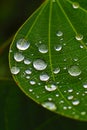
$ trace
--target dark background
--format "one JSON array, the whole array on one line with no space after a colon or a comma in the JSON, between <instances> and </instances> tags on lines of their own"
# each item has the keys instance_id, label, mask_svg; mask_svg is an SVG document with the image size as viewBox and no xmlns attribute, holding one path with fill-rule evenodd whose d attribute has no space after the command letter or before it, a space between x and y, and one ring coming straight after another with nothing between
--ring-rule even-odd
<instances>
[{"instance_id":1,"label":"dark background","mask_svg":"<svg viewBox=\"0 0 87 130\"><path fill-rule=\"evenodd\" d=\"M21 25L25 22L25 21L40 5L43 1L44 0L0 0L0 130L75 130L80 130L87 129L87 123L78 121L57 115L43 108L27 97L26 96L19 88L15 83L12 78L10 73L8 59L9 46L11 42L13 36Z\"/></svg>"}]
</instances>

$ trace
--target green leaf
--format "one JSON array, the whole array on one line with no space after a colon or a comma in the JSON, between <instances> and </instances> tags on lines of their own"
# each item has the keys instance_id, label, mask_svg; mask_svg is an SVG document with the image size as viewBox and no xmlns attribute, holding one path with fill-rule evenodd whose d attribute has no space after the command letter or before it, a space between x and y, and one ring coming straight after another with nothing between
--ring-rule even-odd
<instances>
[{"instance_id":1,"label":"green leaf","mask_svg":"<svg viewBox=\"0 0 87 130\"><path fill-rule=\"evenodd\" d=\"M70 0L46 0L23 25L18 31L15 36L10 48L9 57L9 61L11 72L15 81L24 93L31 98L36 102L40 104L44 107L56 113L72 118L80 120L87 120L87 82L87 44L87 7L86 8L87 0L78 0L74 2Z\"/></svg>"}]
</instances>

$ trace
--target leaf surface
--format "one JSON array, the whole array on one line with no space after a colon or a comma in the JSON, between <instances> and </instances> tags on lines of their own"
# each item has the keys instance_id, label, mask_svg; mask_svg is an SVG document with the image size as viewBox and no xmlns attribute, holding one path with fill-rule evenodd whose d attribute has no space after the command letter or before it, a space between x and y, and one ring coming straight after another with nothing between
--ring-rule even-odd
<instances>
[{"instance_id":1,"label":"leaf surface","mask_svg":"<svg viewBox=\"0 0 87 130\"><path fill-rule=\"evenodd\" d=\"M87 0L80 1L82 0L73 1L69 0L46 0L22 26L18 31L15 36L10 48L9 60L11 72L13 75L15 81L25 94L44 107L59 114L76 119L83 120L87 120L87 107L86 109L87 104L86 100L87 100L87 58L87 21L87 6L86 8Z\"/></svg>"}]
</instances>

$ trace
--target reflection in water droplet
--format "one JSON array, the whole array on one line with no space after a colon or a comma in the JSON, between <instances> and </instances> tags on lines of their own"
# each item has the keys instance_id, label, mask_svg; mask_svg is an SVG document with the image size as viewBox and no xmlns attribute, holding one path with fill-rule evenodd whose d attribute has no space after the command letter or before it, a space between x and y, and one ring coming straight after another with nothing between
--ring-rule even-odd
<instances>
[{"instance_id":1,"label":"reflection in water droplet","mask_svg":"<svg viewBox=\"0 0 87 130\"><path fill-rule=\"evenodd\" d=\"M49 85L45 85L45 89L48 91L55 91L57 88L58 87L54 84L47 84Z\"/></svg>"},{"instance_id":2,"label":"reflection in water droplet","mask_svg":"<svg viewBox=\"0 0 87 130\"><path fill-rule=\"evenodd\" d=\"M59 37L63 36L63 32L61 31L59 31L55 34Z\"/></svg>"},{"instance_id":3,"label":"reflection in water droplet","mask_svg":"<svg viewBox=\"0 0 87 130\"><path fill-rule=\"evenodd\" d=\"M31 85L35 85L37 83L35 81L31 80L30 83Z\"/></svg>"},{"instance_id":4,"label":"reflection in water droplet","mask_svg":"<svg viewBox=\"0 0 87 130\"><path fill-rule=\"evenodd\" d=\"M24 60L24 56L20 53L15 53L14 55L14 59L18 62L20 62Z\"/></svg>"},{"instance_id":5,"label":"reflection in water droplet","mask_svg":"<svg viewBox=\"0 0 87 130\"><path fill-rule=\"evenodd\" d=\"M79 3L75 2L74 1L72 5L74 9L78 9L79 7Z\"/></svg>"},{"instance_id":6,"label":"reflection in water droplet","mask_svg":"<svg viewBox=\"0 0 87 130\"><path fill-rule=\"evenodd\" d=\"M50 77L47 75L49 74L43 73L40 75L40 80L43 81L48 81Z\"/></svg>"},{"instance_id":7,"label":"reflection in water droplet","mask_svg":"<svg viewBox=\"0 0 87 130\"><path fill-rule=\"evenodd\" d=\"M21 39L17 41L16 46L19 50L25 50L29 48L30 44L30 43L25 40L25 39Z\"/></svg>"},{"instance_id":8,"label":"reflection in water droplet","mask_svg":"<svg viewBox=\"0 0 87 130\"><path fill-rule=\"evenodd\" d=\"M20 71L20 69L18 67L14 66L11 68L11 73L15 75L19 73Z\"/></svg>"},{"instance_id":9,"label":"reflection in water droplet","mask_svg":"<svg viewBox=\"0 0 87 130\"><path fill-rule=\"evenodd\" d=\"M55 111L57 109L56 105L52 102L46 102L42 103L42 106L52 111Z\"/></svg>"},{"instance_id":10,"label":"reflection in water droplet","mask_svg":"<svg viewBox=\"0 0 87 130\"><path fill-rule=\"evenodd\" d=\"M57 51L60 51L62 49L62 45L60 43L59 45L57 45L53 48Z\"/></svg>"},{"instance_id":11,"label":"reflection in water droplet","mask_svg":"<svg viewBox=\"0 0 87 130\"><path fill-rule=\"evenodd\" d=\"M31 61L27 59L24 59L24 64L28 65L31 64Z\"/></svg>"},{"instance_id":12,"label":"reflection in water droplet","mask_svg":"<svg viewBox=\"0 0 87 130\"><path fill-rule=\"evenodd\" d=\"M72 101L73 106L74 105L77 105L81 102L78 100L74 100L76 101Z\"/></svg>"},{"instance_id":13,"label":"reflection in water droplet","mask_svg":"<svg viewBox=\"0 0 87 130\"><path fill-rule=\"evenodd\" d=\"M79 41L83 39L83 35L81 34L78 34L78 36L77 34L75 38L77 38L75 39Z\"/></svg>"},{"instance_id":14,"label":"reflection in water droplet","mask_svg":"<svg viewBox=\"0 0 87 130\"><path fill-rule=\"evenodd\" d=\"M39 45L39 46L38 50L39 48L39 52L43 53L47 53L48 51L47 45L43 44Z\"/></svg>"},{"instance_id":15,"label":"reflection in water droplet","mask_svg":"<svg viewBox=\"0 0 87 130\"><path fill-rule=\"evenodd\" d=\"M87 88L87 83L86 81L83 85L84 88Z\"/></svg>"},{"instance_id":16,"label":"reflection in water droplet","mask_svg":"<svg viewBox=\"0 0 87 130\"><path fill-rule=\"evenodd\" d=\"M60 72L60 68L58 67L56 68L55 68L53 72L54 74L58 74Z\"/></svg>"},{"instance_id":17,"label":"reflection in water droplet","mask_svg":"<svg viewBox=\"0 0 87 130\"><path fill-rule=\"evenodd\" d=\"M42 70L46 69L47 65L48 64L44 63L46 62L40 59L38 59L33 62L33 67L37 70Z\"/></svg>"},{"instance_id":18,"label":"reflection in water droplet","mask_svg":"<svg viewBox=\"0 0 87 130\"><path fill-rule=\"evenodd\" d=\"M72 66L68 69L68 73L72 76L79 76L81 73L81 71L79 67L77 66Z\"/></svg>"},{"instance_id":19,"label":"reflection in water droplet","mask_svg":"<svg viewBox=\"0 0 87 130\"><path fill-rule=\"evenodd\" d=\"M33 72L30 70L25 70L26 75L27 74L31 74Z\"/></svg>"}]
</instances>

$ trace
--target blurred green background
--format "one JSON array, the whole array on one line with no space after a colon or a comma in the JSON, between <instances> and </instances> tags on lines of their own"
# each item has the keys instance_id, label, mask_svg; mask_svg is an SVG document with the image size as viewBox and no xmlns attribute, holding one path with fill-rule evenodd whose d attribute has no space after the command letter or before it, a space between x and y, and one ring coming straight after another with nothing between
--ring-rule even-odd
<instances>
[{"instance_id":1,"label":"blurred green background","mask_svg":"<svg viewBox=\"0 0 87 130\"><path fill-rule=\"evenodd\" d=\"M78 121L57 115L43 108L27 97L26 96L19 88L15 83L12 78L10 73L8 59L9 46L12 40L13 36L21 25L25 22L25 21L40 5L44 0L0 0L0 130L74 130L72 129L78 130L87 129L87 123Z\"/></svg>"}]
</instances>

